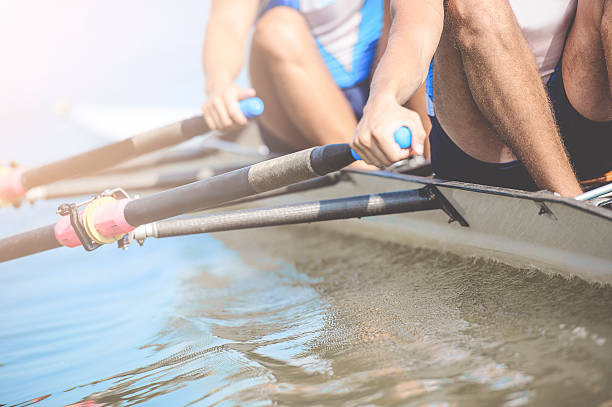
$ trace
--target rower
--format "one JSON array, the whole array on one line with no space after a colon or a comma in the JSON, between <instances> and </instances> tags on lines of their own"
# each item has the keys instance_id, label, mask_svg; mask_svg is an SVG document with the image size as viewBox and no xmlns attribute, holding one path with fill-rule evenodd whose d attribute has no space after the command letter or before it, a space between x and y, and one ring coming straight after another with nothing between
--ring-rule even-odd
<instances>
[{"instance_id":1,"label":"rower","mask_svg":"<svg viewBox=\"0 0 612 407\"><path fill-rule=\"evenodd\" d=\"M246 121L236 108L238 99L257 95L266 101L266 111L258 122L263 141L275 153L288 153L310 146L349 142L369 94L369 80L381 31L383 16L382 0L330 0L326 1L304 0L300 1L282 0L213 0L211 14L204 43L204 71L208 99L203 106L204 117L211 128L224 129L244 125ZM233 83L242 69L249 28L254 22L255 26L250 52L250 77L255 89L244 89ZM421 112L424 120L427 120L424 90L413 99L413 108Z\"/></svg>"},{"instance_id":2,"label":"rower","mask_svg":"<svg viewBox=\"0 0 612 407\"><path fill-rule=\"evenodd\" d=\"M565 196L578 196L581 191L572 167L580 178L598 178L612 167L612 0L546 0L535 2L520 0L493 0L485 6L477 0L451 0L444 9L444 0L429 0L420 2L393 2L393 33L373 79L370 99L352 146L371 164L384 164L404 157L393 146L390 130L385 128L382 135L372 131L385 123L401 121L408 113L399 107L424 81L430 59L436 51L434 83L435 117L431 134L432 166L439 178L531 190L547 189Z\"/></svg>"}]
</instances>

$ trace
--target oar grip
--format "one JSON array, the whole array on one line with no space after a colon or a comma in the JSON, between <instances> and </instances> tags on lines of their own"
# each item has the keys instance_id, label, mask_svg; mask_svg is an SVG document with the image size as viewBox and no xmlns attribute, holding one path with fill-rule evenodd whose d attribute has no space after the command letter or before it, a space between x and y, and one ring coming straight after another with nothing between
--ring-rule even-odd
<instances>
[{"instance_id":1,"label":"oar grip","mask_svg":"<svg viewBox=\"0 0 612 407\"><path fill-rule=\"evenodd\" d=\"M404 126L405 127L401 127L394 132L394 138L396 142L402 149L408 149L411 145L411 132L409 128ZM358 154L351 148L351 153L353 157L356 161L361 160Z\"/></svg>"},{"instance_id":2,"label":"oar grip","mask_svg":"<svg viewBox=\"0 0 612 407\"><path fill-rule=\"evenodd\" d=\"M245 99L239 102L240 109L244 115L247 119L251 119L260 116L264 111L264 104L261 98L255 97Z\"/></svg>"}]
</instances>

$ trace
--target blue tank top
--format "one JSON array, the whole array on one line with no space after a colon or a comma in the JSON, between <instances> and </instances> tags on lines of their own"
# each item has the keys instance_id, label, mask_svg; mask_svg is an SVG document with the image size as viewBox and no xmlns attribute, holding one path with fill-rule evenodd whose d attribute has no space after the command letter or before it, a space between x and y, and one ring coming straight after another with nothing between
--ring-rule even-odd
<instances>
[{"instance_id":1,"label":"blue tank top","mask_svg":"<svg viewBox=\"0 0 612 407\"><path fill-rule=\"evenodd\" d=\"M304 16L310 27L321 54L336 83L342 88L352 87L368 79L372 66L378 40L381 34L383 9L383 0L268 0L263 2L263 12L277 6L288 6L300 11Z\"/></svg>"}]
</instances>

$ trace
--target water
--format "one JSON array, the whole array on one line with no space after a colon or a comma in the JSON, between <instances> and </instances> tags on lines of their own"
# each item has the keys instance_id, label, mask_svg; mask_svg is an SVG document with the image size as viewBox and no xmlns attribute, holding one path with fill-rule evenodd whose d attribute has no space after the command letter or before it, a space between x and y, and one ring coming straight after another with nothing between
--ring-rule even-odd
<instances>
[{"instance_id":1,"label":"water","mask_svg":"<svg viewBox=\"0 0 612 407\"><path fill-rule=\"evenodd\" d=\"M612 394L612 289L490 263L323 231L317 227L301 226L146 242L125 252L107 246L94 253L63 249L0 265L0 406L132 406L279 405L536 406L611 406ZM0 159L14 158L25 164L35 164L102 144L105 140L54 114L58 100L88 104L169 107L198 106L202 99L199 50L208 3L195 0L181 2L141 1L130 2L60 0L52 3L38 2L36 14L27 2L0 2L0 48L5 62L0 69ZM54 222L56 201L0 211L0 237Z\"/></svg>"},{"instance_id":2,"label":"water","mask_svg":"<svg viewBox=\"0 0 612 407\"><path fill-rule=\"evenodd\" d=\"M0 340L0 404L15 405L46 396L36 405L51 406L72 404L113 406L150 405L356 405L462 406L466 405L607 406L612 398L612 289L487 262L333 233L308 226L146 242L146 247L120 252L110 248L94 255L67 250L3 265L0 275L2 318Z\"/></svg>"}]
</instances>

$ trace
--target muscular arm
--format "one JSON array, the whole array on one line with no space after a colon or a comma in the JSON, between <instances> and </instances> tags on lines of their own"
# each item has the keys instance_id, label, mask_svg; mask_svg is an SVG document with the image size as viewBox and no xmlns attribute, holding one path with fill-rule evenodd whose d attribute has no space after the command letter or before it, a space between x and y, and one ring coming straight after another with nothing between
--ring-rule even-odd
<instances>
[{"instance_id":1,"label":"muscular arm","mask_svg":"<svg viewBox=\"0 0 612 407\"><path fill-rule=\"evenodd\" d=\"M206 30L203 51L203 67L206 80L206 90L209 94L229 86L237 77L243 68L249 30L255 19L259 2L255 0L212 0L210 16Z\"/></svg>"},{"instance_id":2,"label":"muscular arm","mask_svg":"<svg viewBox=\"0 0 612 407\"><path fill-rule=\"evenodd\" d=\"M389 34L392 22L391 12L391 0L384 0L383 5L383 22L381 31L381 35L378 41L377 46L376 52L372 69L372 76L375 71L386 49L387 43L389 38Z\"/></svg>"},{"instance_id":3,"label":"muscular arm","mask_svg":"<svg viewBox=\"0 0 612 407\"><path fill-rule=\"evenodd\" d=\"M413 135L412 151L423 155L426 132L417 112L401 107L407 103L425 82L430 62L439 43L444 21L443 0L391 0L391 21L386 48L377 66L372 80L369 99L364 111L364 116L359 124L352 146L365 161L371 164L382 166L408 157L409 151L400 149L393 141L393 133L396 128L403 126L409 127ZM418 94L424 101L424 93Z\"/></svg>"},{"instance_id":4,"label":"muscular arm","mask_svg":"<svg viewBox=\"0 0 612 407\"><path fill-rule=\"evenodd\" d=\"M391 5L391 24L386 48L374 75L371 88L371 97L375 98L393 96L399 104L404 104L417 90L425 81L430 62L435 52L442 32L444 15L442 0L392 0Z\"/></svg>"},{"instance_id":5,"label":"muscular arm","mask_svg":"<svg viewBox=\"0 0 612 407\"><path fill-rule=\"evenodd\" d=\"M581 191L560 139L553 114L534 59L508 2L495 0L486 2L466 1L453 1L447 10L449 31L454 38L459 51L470 91L477 106L502 140L524 164L539 187L568 196L579 195Z\"/></svg>"},{"instance_id":6,"label":"muscular arm","mask_svg":"<svg viewBox=\"0 0 612 407\"><path fill-rule=\"evenodd\" d=\"M206 90L207 98L202 107L203 117L208 126L212 130L226 130L247 124L247 120L239 109L238 101L255 95L255 91L251 89L242 89L233 83L243 68L249 30L255 19L259 2L255 0L212 0L211 12L205 35L203 50L203 66L206 83Z\"/></svg>"}]
</instances>

